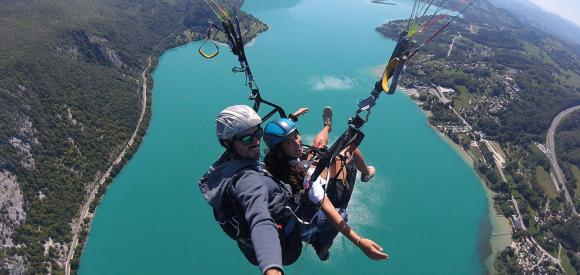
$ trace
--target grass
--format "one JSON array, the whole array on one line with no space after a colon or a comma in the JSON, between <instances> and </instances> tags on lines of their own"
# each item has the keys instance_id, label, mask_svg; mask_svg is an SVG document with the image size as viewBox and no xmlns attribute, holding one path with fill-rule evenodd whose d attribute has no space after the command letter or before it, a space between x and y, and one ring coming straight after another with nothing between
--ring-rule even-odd
<instances>
[{"instance_id":1,"label":"grass","mask_svg":"<svg viewBox=\"0 0 580 275\"><path fill-rule=\"evenodd\" d=\"M501 174L498 167L494 165L494 168L493 169L498 180L498 182L501 181L503 181L503 177L502 179Z\"/></svg>"},{"instance_id":2,"label":"grass","mask_svg":"<svg viewBox=\"0 0 580 275\"><path fill-rule=\"evenodd\" d=\"M481 163L483 163L483 156L480 151L476 148L472 146L470 146L468 152L475 158L476 162Z\"/></svg>"},{"instance_id":3,"label":"grass","mask_svg":"<svg viewBox=\"0 0 580 275\"><path fill-rule=\"evenodd\" d=\"M535 154L537 154L545 156L545 153L539 149L536 145L532 144L531 143L528 147L528 150Z\"/></svg>"},{"instance_id":4,"label":"grass","mask_svg":"<svg viewBox=\"0 0 580 275\"><path fill-rule=\"evenodd\" d=\"M576 186L575 191L576 197L580 196L580 170L577 166L571 165L570 167L572 174L573 174L576 181Z\"/></svg>"},{"instance_id":5,"label":"grass","mask_svg":"<svg viewBox=\"0 0 580 275\"><path fill-rule=\"evenodd\" d=\"M534 46L529 43L524 43L524 47L526 54L540 58L541 58L541 50L535 46Z\"/></svg>"},{"instance_id":6,"label":"grass","mask_svg":"<svg viewBox=\"0 0 580 275\"><path fill-rule=\"evenodd\" d=\"M549 173L545 171L545 169L541 166L537 166L535 169L535 177L537 182L541 187L544 192L549 198L553 199L557 197L558 197L558 193L554 186Z\"/></svg>"},{"instance_id":7,"label":"grass","mask_svg":"<svg viewBox=\"0 0 580 275\"><path fill-rule=\"evenodd\" d=\"M527 42L524 42L524 48L527 55L536 57L540 59L544 62L552 65L558 67L558 64L551 58L547 55L545 54L543 50Z\"/></svg>"},{"instance_id":8,"label":"grass","mask_svg":"<svg viewBox=\"0 0 580 275\"><path fill-rule=\"evenodd\" d=\"M529 223L529 225L527 229L531 236L535 237L537 239L541 239L543 238L543 234L542 236L541 231L536 223L532 218ZM530 211L528 208L528 212ZM520 201L517 202L520 203ZM524 213L521 214L524 215ZM533 211L532 209L531 211Z\"/></svg>"},{"instance_id":9,"label":"grass","mask_svg":"<svg viewBox=\"0 0 580 275\"><path fill-rule=\"evenodd\" d=\"M468 89L464 86L463 85L459 85L457 86L456 86L459 92L459 96L454 100L454 105L461 108L467 108L470 104L470 100L475 100L478 98L477 97L470 93Z\"/></svg>"},{"instance_id":10,"label":"grass","mask_svg":"<svg viewBox=\"0 0 580 275\"><path fill-rule=\"evenodd\" d=\"M577 273L574 267L571 265L570 258L568 257L566 249L562 248L561 253L560 251L560 256L562 267L563 267L566 274L571 275L576 275Z\"/></svg>"},{"instance_id":11,"label":"grass","mask_svg":"<svg viewBox=\"0 0 580 275\"><path fill-rule=\"evenodd\" d=\"M562 80L567 84L573 87L577 87L580 86L580 76L577 74L571 71L563 70L561 75L558 76L558 78Z\"/></svg>"}]
</instances>

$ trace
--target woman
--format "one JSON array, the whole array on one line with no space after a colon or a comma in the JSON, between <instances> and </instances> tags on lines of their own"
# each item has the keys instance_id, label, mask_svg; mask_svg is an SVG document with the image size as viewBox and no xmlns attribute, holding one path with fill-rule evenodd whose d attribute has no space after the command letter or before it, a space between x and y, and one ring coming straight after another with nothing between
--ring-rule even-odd
<instances>
[{"instance_id":1,"label":"woman","mask_svg":"<svg viewBox=\"0 0 580 275\"><path fill-rule=\"evenodd\" d=\"M360 248L371 259L387 259L388 255L381 252L381 248L371 240L363 238L354 232L346 223L347 217L346 208L352 192L352 184L348 182L349 177L355 176L356 170L347 172L349 164L345 159L336 159L311 186L306 194L303 186L305 177L313 172L313 166L310 166L308 161L313 155L304 155L302 148L302 140L293 120L283 118L272 121L265 127L264 140L269 149L264 161L267 169L275 178L289 184L292 188L294 194L303 193L301 207L296 211L298 216L303 220L304 224L302 237L304 241L311 243L319 258L324 261L329 258L328 250L339 231ZM324 126L315 139L313 147L320 148L326 145L331 127L332 110L327 106L323 112ZM362 173L361 180L368 181L374 175L375 169L371 166L367 167L358 148L353 153L352 159ZM308 109L302 108L290 117L294 118L308 111Z\"/></svg>"}]
</instances>

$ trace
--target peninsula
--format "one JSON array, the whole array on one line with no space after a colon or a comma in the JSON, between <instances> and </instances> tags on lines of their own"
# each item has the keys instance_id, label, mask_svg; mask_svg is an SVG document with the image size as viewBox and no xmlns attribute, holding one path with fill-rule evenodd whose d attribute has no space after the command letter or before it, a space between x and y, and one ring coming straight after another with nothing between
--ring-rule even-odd
<instances>
[{"instance_id":1,"label":"peninsula","mask_svg":"<svg viewBox=\"0 0 580 275\"><path fill-rule=\"evenodd\" d=\"M580 233L578 211L580 204L576 190L578 179L563 180L554 153L553 135L560 117L577 109L580 101L580 46L525 24L506 10L497 8L486 1L477 1L461 18L457 18L434 42L426 46L408 63L405 74L401 77L400 84L410 91L419 106L430 113L429 121L433 127L448 137L472 159L473 166L492 193L496 211L510 220L513 234L512 244L499 254L494 269L500 273L529 273L578 272L580 268L580 256L577 252ZM391 21L377 28L379 32L392 39L398 39L400 31L406 27L406 21ZM577 169L579 163L568 157L567 167ZM425 33L437 31L435 27Z\"/></svg>"}]
</instances>

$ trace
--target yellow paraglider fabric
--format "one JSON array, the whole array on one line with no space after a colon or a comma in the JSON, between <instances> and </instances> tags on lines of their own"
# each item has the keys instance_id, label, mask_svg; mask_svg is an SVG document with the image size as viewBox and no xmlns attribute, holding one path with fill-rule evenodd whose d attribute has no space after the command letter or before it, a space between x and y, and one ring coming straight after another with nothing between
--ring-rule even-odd
<instances>
[{"instance_id":1,"label":"yellow paraglider fabric","mask_svg":"<svg viewBox=\"0 0 580 275\"><path fill-rule=\"evenodd\" d=\"M389 63L385 69L381 82L381 85L384 92L388 94L389 92L389 87L388 83L394 72L400 60L399 58L393 58Z\"/></svg>"},{"instance_id":2,"label":"yellow paraglider fabric","mask_svg":"<svg viewBox=\"0 0 580 275\"><path fill-rule=\"evenodd\" d=\"M410 25L408 31L407 37L412 38L419 30L419 26L420 26L417 21L414 20Z\"/></svg>"}]
</instances>

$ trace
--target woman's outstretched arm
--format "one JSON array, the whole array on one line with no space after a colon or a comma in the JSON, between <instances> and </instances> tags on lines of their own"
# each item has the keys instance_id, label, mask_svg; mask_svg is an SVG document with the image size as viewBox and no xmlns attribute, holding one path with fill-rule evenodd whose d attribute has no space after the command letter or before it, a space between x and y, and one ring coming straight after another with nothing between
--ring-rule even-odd
<instances>
[{"instance_id":1,"label":"woman's outstretched arm","mask_svg":"<svg viewBox=\"0 0 580 275\"><path fill-rule=\"evenodd\" d=\"M329 220L338 230L340 232L364 252L367 257L374 260L384 260L389 258L388 254L384 253L382 248L372 240L364 238L356 233L346 222L338 212L327 197L325 196L322 202L321 210L326 214L326 216Z\"/></svg>"}]
</instances>

